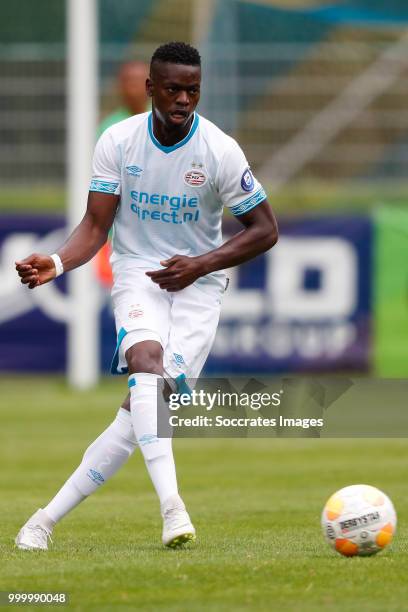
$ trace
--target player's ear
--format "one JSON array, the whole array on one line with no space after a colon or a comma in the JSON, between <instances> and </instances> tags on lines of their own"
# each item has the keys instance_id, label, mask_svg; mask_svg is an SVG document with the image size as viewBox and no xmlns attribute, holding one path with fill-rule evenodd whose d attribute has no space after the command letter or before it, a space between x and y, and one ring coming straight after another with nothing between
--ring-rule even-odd
<instances>
[{"instance_id":1,"label":"player's ear","mask_svg":"<svg viewBox=\"0 0 408 612\"><path fill-rule=\"evenodd\" d=\"M153 82L150 78L147 78L146 81L146 92L148 97L152 97L153 95L153 91L154 87Z\"/></svg>"}]
</instances>

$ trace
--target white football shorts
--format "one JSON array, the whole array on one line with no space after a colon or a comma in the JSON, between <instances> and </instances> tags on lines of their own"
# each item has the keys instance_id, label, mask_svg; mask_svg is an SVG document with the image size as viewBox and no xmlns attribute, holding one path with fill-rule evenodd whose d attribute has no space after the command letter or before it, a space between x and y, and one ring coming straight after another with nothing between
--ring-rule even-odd
<instances>
[{"instance_id":1,"label":"white football shorts","mask_svg":"<svg viewBox=\"0 0 408 612\"><path fill-rule=\"evenodd\" d=\"M163 290L144 273L155 268L151 266L145 267L136 266L129 258L115 261L112 267L114 279L112 294L113 305L117 334L117 344L111 367L112 374L124 374L128 372L125 356L126 350L130 347L129 340L136 337L138 341L155 339L162 345L165 376L175 379L182 374L189 379L198 378L210 351L215 336L220 314L222 296L224 289L220 286L195 283L180 291L171 293ZM129 333L137 331L137 335Z\"/></svg>"}]
</instances>

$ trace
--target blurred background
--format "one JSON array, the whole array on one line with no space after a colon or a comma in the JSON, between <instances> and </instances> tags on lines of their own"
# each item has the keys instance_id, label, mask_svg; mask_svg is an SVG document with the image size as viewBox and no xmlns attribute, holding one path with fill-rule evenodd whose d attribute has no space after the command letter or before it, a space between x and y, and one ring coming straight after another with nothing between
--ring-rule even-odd
<instances>
[{"instance_id":1,"label":"blurred background","mask_svg":"<svg viewBox=\"0 0 408 612\"><path fill-rule=\"evenodd\" d=\"M130 114L129 90L157 46L170 40L184 40L198 46L203 59L203 94L198 111L239 141L258 178L262 181L280 223L281 239L274 251L230 272L231 282L225 297L221 323L206 372L227 374L323 372L371 374L384 377L408 376L408 9L405 0L142 0L98 0L98 114L100 123L94 138L109 124ZM34 251L54 252L66 235L67 179L69 174L67 144L70 126L67 98L67 8L65 0L16 0L0 4L0 272L0 372L64 373L67 369L70 304L65 278L32 293L20 285L12 263ZM114 324L109 301L109 273L107 248L92 262L97 296L99 348L94 352L102 374L107 373L115 344ZM227 237L240 226L226 213L224 230ZM138 92L140 112L149 105Z\"/></svg>"}]
</instances>

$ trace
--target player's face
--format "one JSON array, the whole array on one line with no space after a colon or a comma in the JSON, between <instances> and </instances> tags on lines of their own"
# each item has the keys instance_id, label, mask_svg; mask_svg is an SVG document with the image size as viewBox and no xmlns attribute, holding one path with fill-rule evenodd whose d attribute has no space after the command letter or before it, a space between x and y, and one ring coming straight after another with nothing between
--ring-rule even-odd
<instances>
[{"instance_id":1,"label":"player's face","mask_svg":"<svg viewBox=\"0 0 408 612\"><path fill-rule=\"evenodd\" d=\"M198 103L200 95L201 70L199 66L186 66L186 65L156 62L152 68L151 78L147 82L148 94L153 98L153 109L157 118L163 124L168 128L173 130L178 127L182 128L187 125Z\"/></svg>"}]
</instances>

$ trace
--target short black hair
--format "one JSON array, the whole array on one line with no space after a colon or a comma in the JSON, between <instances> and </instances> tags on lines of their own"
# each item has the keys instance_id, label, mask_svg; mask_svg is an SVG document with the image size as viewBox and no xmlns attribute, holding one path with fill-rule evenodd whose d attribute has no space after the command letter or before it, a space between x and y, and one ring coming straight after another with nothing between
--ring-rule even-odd
<instances>
[{"instance_id":1,"label":"short black hair","mask_svg":"<svg viewBox=\"0 0 408 612\"><path fill-rule=\"evenodd\" d=\"M168 42L157 48L153 54L150 65L151 65L155 62L164 62L176 64L181 64L191 66L201 66L201 58L197 49L190 45L184 42Z\"/></svg>"}]
</instances>

